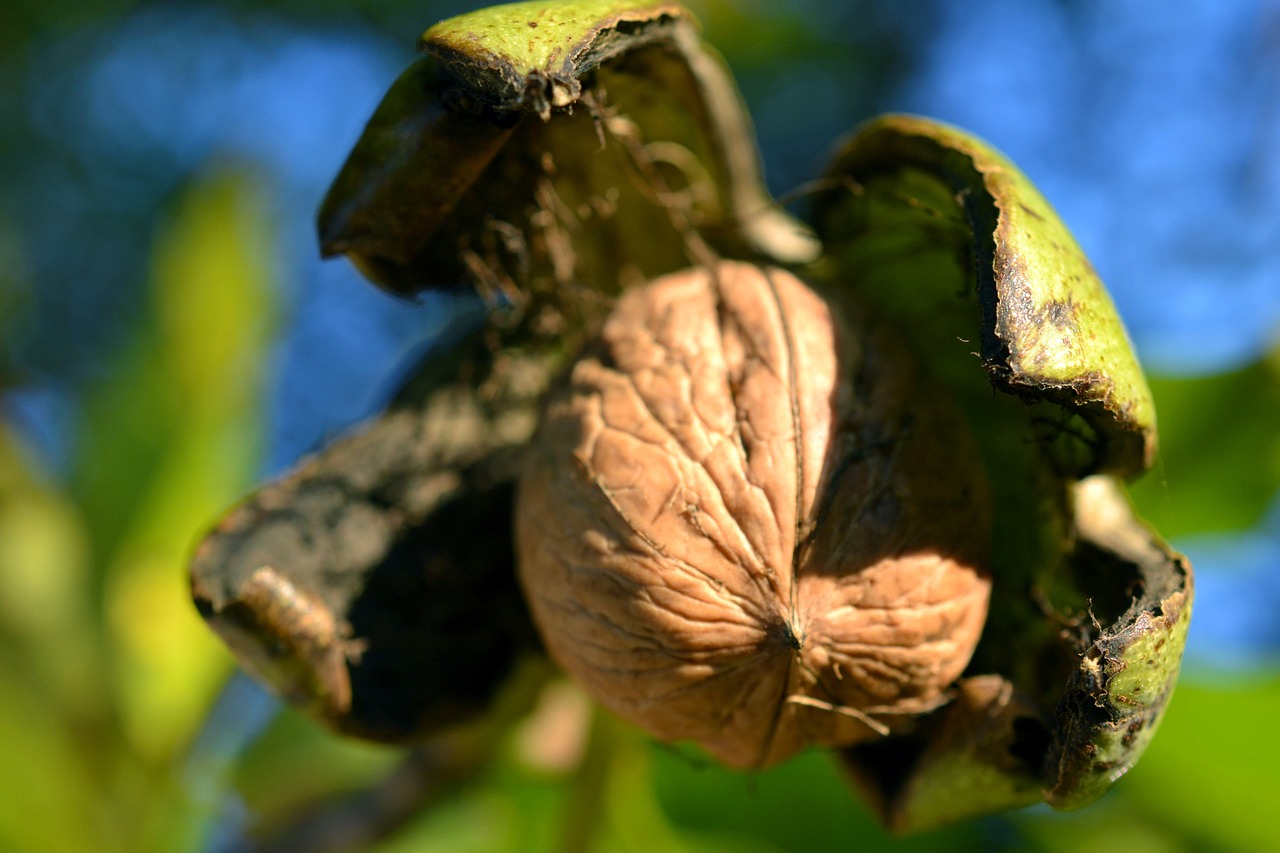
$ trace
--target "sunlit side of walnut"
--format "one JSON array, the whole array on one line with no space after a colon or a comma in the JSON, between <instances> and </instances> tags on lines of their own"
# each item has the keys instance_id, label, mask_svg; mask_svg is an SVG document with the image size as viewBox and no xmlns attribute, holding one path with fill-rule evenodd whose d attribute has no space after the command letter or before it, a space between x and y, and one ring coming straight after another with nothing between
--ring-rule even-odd
<instances>
[{"instance_id":1,"label":"sunlit side of walnut","mask_svg":"<svg viewBox=\"0 0 1280 853\"><path fill-rule=\"evenodd\" d=\"M807 744L844 745L877 736L940 703L969 660L985 620L989 582L983 570L990 530L984 478L971 440L949 397L925 381L889 333L854 317L835 323L826 304L797 278L781 270L730 262L669 276L624 294L595 341L550 395L519 491L516 520L521 582L551 656L605 706L664 740L693 739L729 766L756 767L780 761Z\"/></svg>"}]
</instances>

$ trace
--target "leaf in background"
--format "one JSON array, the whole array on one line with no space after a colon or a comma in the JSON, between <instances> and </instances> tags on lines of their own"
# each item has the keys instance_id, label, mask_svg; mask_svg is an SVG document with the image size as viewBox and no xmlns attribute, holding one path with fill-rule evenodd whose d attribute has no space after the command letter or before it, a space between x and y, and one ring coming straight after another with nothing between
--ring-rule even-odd
<instances>
[{"instance_id":1,"label":"leaf in background","mask_svg":"<svg viewBox=\"0 0 1280 853\"><path fill-rule=\"evenodd\" d=\"M53 705L80 716L96 705L102 684L95 670L98 652L89 632L94 609L90 596L89 550L84 521L77 508L36 465L17 440L0 423L0 624L11 655L23 659L27 672L42 682L34 689Z\"/></svg>"},{"instance_id":2,"label":"leaf in background","mask_svg":"<svg viewBox=\"0 0 1280 853\"><path fill-rule=\"evenodd\" d=\"M1181 684L1156 739L1138 765L1112 794L1092 808L1064 816L1037 809L1014 816L1013 822L1024 837L1024 845L1065 853L1102 846L1130 850L1260 850L1273 848L1277 835L1270 805L1280 794L1275 768L1280 761L1280 741L1260 732L1255 722L1273 720L1280 711L1280 684L1272 674L1210 684L1188 679Z\"/></svg>"},{"instance_id":3,"label":"leaf in background","mask_svg":"<svg viewBox=\"0 0 1280 853\"><path fill-rule=\"evenodd\" d=\"M929 851L933 853L979 849L983 841L981 832L974 826L959 826L904 838L892 836L872 809L850 799L848 781L837 759L813 749L782 765L747 776L707 762L702 756L657 745L651 749L655 784L660 804L673 825L692 835L756 843L771 851L857 849L861 851Z\"/></svg>"},{"instance_id":4,"label":"leaf in background","mask_svg":"<svg viewBox=\"0 0 1280 853\"><path fill-rule=\"evenodd\" d=\"M1152 389L1161 414L1161 459L1154 472L1131 489L1134 500L1143 513L1164 535L1174 538L1203 532L1240 531L1256 526L1280 491L1280 356L1276 356L1227 373L1193 378L1152 377Z\"/></svg>"},{"instance_id":5,"label":"leaf in background","mask_svg":"<svg viewBox=\"0 0 1280 853\"><path fill-rule=\"evenodd\" d=\"M313 802L359 786L373 784L393 771L402 751L353 738L336 738L299 712L285 706L272 720L270 724L236 761L232 786L250 813L263 816L269 822L270 816L292 815Z\"/></svg>"},{"instance_id":6,"label":"leaf in background","mask_svg":"<svg viewBox=\"0 0 1280 853\"><path fill-rule=\"evenodd\" d=\"M0 750L5 756L0 781L0 847L11 850L76 851L92 848L110 821L97 802L101 786L91 757L77 733L97 721L104 684L98 645L93 635L88 583L88 552L82 521L74 506L49 481L0 421L0 650Z\"/></svg>"},{"instance_id":7,"label":"leaf in background","mask_svg":"<svg viewBox=\"0 0 1280 853\"><path fill-rule=\"evenodd\" d=\"M84 462L99 489L109 490L114 479L144 454L152 463L128 500L131 511L110 554L102 554L109 573L104 584L110 628L124 657L118 682L123 719L131 739L141 751L157 757L168 755L179 740L190 736L226 667L195 613L172 605L187 595L181 568L191 546L191 534L242 491L258 467L260 395L272 309L267 221L261 198L247 174L213 173L194 185L180 203L168 231L158 242L153 268L154 336L145 339L131 365L136 381L112 384L113 399L100 397L90 419L99 426ZM148 445L134 442L146 434Z\"/></svg>"},{"instance_id":8,"label":"leaf in background","mask_svg":"<svg viewBox=\"0 0 1280 853\"><path fill-rule=\"evenodd\" d=\"M5 768L0 774L0 847L6 850L46 853L67 853L95 849L124 849L113 844L110 831L119 817L108 812L112 805L103 802L101 782L86 754L85 744L66 720L33 690L28 673L21 672L13 661L7 660L0 666L0 746L5 756Z\"/></svg>"},{"instance_id":9,"label":"leaf in background","mask_svg":"<svg viewBox=\"0 0 1280 853\"><path fill-rule=\"evenodd\" d=\"M1270 721L1280 716L1280 682L1272 677L1213 687L1191 683L1179 688L1178 701L1172 705L1159 737L1140 767L1142 775L1129 793L1137 805L1159 825L1182 827L1189 837L1216 838L1220 844L1241 850L1267 849L1275 844L1277 833L1271 807L1280 793L1275 767L1280 766L1280 741L1255 725L1230 724L1223 721Z\"/></svg>"},{"instance_id":10,"label":"leaf in background","mask_svg":"<svg viewBox=\"0 0 1280 853\"><path fill-rule=\"evenodd\" d=\"M73 666L71 676L44 667L40 652L32 651L22 663L44 680L70 679L82 700L61 723L74 743L73 753L103 800L90 821L99 849L176 849L190 843L199 825L171 764L176 749L192 736L227 666L226 657L185 602L189 594L182 569L194 532L245 488L257 465L260 388L271 310L266 219L259 190L246 175L223 171L206 176L188 191L156 247L151 304L128 347L104 370L107 380L90 389L66 496L44 489L24 505L23 539L6 537L2 559L55 562L36 587L9 576L16 597L72 592L79 599L25 619L31 627L41 618L60 620L60 636L50 641ZM67 782L62 814L81 814L75 782ZM58 536L42 545L30 537Z\"/></svg>"}]
</instances>

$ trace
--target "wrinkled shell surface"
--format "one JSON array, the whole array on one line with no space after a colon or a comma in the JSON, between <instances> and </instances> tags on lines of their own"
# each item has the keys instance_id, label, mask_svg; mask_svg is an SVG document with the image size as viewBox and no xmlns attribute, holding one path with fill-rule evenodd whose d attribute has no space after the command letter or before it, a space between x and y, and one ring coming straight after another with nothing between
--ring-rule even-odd
<instances>
[{"instance_id":1,"label":"wrinkled shell surface","mask_svg":"<svg viewBox=\"0 0 1280 853\"><path fill-rule=\"evenodd\" d=\"M789 273L735 262L671 275L623 295L602 331L550 397L520 487L516 518L521 581L549 652L604 705L665 740L693 739L729 766L756 767L780 761L807 744L841 745L867 739L945 701L947 688L966 666L984 624L990 582L983 571L990 530L983 476L962 420L947 397L925 383L887 333L864 325L839 328L822 299Z\"/></svg>"}]
</instances>

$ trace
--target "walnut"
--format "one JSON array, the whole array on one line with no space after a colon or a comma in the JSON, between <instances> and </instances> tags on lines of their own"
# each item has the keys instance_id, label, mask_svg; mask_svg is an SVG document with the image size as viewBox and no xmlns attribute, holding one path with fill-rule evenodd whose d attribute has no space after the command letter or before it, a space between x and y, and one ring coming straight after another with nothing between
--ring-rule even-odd
<instances>
[{"instance_id":1,"label":"walnut","mask_svg":"<svg viewBox=\"0 0 1280 853\"><path fill-rule=\"evenodd\" d=\"M990 583L984 568L991 535L985 478L963 419L947 396L925 380L889 331L854 317L839 325L822 299L787 271L727 262L668 276L623 294L603 329L549 397L519 490L516 521L521 581L549 653L605 706L664 740L692 739L728 765L746 768L776 763L808 744L847 745L908 725L912 716L940 705L972 654L985 620Z\"/></svg>"}]
</instances>

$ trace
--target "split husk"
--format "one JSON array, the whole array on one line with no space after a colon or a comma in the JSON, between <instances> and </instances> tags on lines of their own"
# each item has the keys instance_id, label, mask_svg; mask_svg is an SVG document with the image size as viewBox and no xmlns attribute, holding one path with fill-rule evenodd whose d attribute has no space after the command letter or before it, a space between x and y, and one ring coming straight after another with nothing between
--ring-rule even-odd
<instances>
[{"instance_id":1,"label":"split husk","mask_svg":"<svg viewBox=\"0 0 1280 853\"><path fill-rule=\"evenodd\" d=\"M499 7L441 23L423 37L426 55L393 85L324 201L318 225L325 254L347 256L378 285L401 295L429 288L475 288L491 302L494 320L483 333L429 356L389 411L247 499L200 546L190 568L196 605L246 666L279 693L338 731L404 743L484 715L501 696L520 660L541 654L516 583L511 526L513 493L546 389L602 324L620 292L663 275L727 258L786 267L805 276L838 318L869 307L933 381L946 386L976 443L992 494L991 610L981 641L948 703L915 716L908 731L840 749L854 781L889 826L905 832L1040 800L1071 809L1096 799L1137 760L1159 721L1177 675L1194 590L1190 566L1131 514L1120 481L1144 471L1155 455L1155 418L1146 384L1105 289L1058 217L1025 177L986 144L953 128L915 117L887 117L868 124L845 142L812 201L812 231L773 205L763 189L751 128L728 72L676 3L532 3Z\"/></svg>"}]
</instances>

